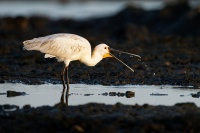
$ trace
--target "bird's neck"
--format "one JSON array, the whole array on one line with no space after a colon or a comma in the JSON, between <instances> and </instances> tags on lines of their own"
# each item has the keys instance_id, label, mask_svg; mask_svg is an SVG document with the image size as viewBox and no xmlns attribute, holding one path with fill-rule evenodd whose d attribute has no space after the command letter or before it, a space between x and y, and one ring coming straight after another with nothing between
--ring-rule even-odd
<instances>
[{"instance_id":1,"label":"bird's neck","mask_svg":"<svg viewBox=\"0 0 200 133\"><path fill-rule=\"evenodd\" d=\"M90 55L89 55L85 58L82 59L81 62L88 66L94 66L103 59L103 56L98 52L96 52L98 51L94 49L94 50L91 55L91 52Z\"/></svg>"}]
</instances>

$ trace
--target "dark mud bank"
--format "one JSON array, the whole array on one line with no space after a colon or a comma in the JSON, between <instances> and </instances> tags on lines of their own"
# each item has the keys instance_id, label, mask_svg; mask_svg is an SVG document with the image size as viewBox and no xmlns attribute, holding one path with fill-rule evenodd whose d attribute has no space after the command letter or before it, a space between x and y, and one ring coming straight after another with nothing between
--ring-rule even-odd
<instances>
[{"instance_id":1,"label":"dark mud bank","mask_svg":"<svg viewBox=\"0 0 200 133\"><path fill-rule=\"evenodd\" d=\"M35 51L31 52L22 50L22 43L24 40L31 39L35 37L44 36L55 33L72 33L80 35L86 38L90 41L93 49L95 45L103 42L114 48L141 55L142 59L142 63L135 58L132 58L114 53L122 60L133 68L136 71L133 73L117 61L114 59L105 59L96 66L94 67L88 67L76 61L70 64L69 73L70 83L78 83L95 84L112 85L135 84L160 84L183 85L191 85L195 88L199 88L200 82L200 16L199 9L191 9L187 3L188 2L182 2L172 6L166 6L163 10L146 11L133 7L128 7L114 16L110 17L80 21L76 21L69 19L51 20L44 17L29 17L31 18L20 17L12 18L8 17L0 19L0 71L0 83L9 82L31 84L43 84L44 82L61 83L59 75L63 67L63 64L57 63L55 59L43 59L44 54Z\"/></svg>"},{"instance_id":2,"label":"dark mud bank","mask_svg":"<svg viewBox=\"0 0 200 133\"><path fill-rule=\"evenodd\" d=\"M130 106L119 104L113 105L95 104L91 103L86 105L80 106L70 106L67 108L65 104L58 104L53 107L46 106L37 108L32 108L28 105L21 109L17 107L13 106L5 105L0 106L0 132L38 132L80 132L94 133L92 132L101 133L115 133L136 132L140 133L145 132L183 132L198 132L200 124L199 125L200 117L200 109L191 103L181 104L177 104L173 107L163 106L153 106L145 105L141 106L137 105ZM6 109L8 110L10 108L15 108L17 111L3 111Z\"/></svg>"}]
</instances>

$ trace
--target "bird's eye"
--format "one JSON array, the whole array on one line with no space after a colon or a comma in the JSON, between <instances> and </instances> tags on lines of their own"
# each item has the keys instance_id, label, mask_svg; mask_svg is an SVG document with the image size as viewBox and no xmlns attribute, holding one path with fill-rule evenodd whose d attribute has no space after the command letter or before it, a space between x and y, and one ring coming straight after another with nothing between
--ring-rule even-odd
<instances>
[{"instance_id":1,"label":"bird's eye","mask_svg":"<svg viewBox=\"0 0 200 133\"><path fill-rule=\"evenodd\" d=\"M104 47L104 49L107 49L107 47Z\"/></svg>"}]
</instances>

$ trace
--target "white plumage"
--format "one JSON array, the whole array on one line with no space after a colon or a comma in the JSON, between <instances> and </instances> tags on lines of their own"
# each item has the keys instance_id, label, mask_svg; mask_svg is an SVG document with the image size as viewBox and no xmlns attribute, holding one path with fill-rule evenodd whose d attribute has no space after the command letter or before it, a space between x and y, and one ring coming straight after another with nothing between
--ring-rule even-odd
<instances>
[{"instance_id":1,"label":"white plumage","mask_svg":"<svg viewBox=\"0 0 200 133\"><path fill-rule=\"evenodd\" d=\"M24 41L24 49L29 50L37 50L43 53L45 53L45 58L51 58L55 57L60 61L64 61L65 63L69 62L65 65L68 65L69 63L70 61L77 60L83 60L84 57L87 56L91 55L91 51L90 44L87 40L77 35L69 34L54 34L52 35L51 35L43 37L35 38L31 40Z\"/></svg>"},{"instance_id":2,"label":"white plumage","mask_svg":"<svg viewBox=\"0 0 200 133\"><path fill-rule=\"evenodd\" d=\"M23 42L25 51L26 50L36 50L45 53L45 58L54 58L54 57L58 59L58 61L62 61L65 63L65 67L62 72L61 75L63 86L63 94L65 90L64 74L66 73L67 89L67 93L69 90L68 67L70 62L76 60L78 60L88 66L94 66L100 61L104 58L110 57L114 57L125 65L130 69L133 71L132 69L120 60L110 53L110 50L124 53L139 57L141 57L137 55L128 53L121 51L115 50L110 48L105 44L100 44L95 47L93 51L93 53L91 53L91 47L89 42L84 38L74 34L68 34L61 33L57 34L50 35L43 37L35 38L31 40L27 40Z\"/></svg>"}]
</instances>

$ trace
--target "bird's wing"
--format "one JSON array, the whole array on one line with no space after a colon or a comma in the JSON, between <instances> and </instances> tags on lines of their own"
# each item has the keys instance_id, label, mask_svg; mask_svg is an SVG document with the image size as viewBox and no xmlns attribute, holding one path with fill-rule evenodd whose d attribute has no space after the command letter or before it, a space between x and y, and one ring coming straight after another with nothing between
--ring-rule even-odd
<instances>
[{"instance_id":1,"label":"bird's wing","mask_svg":"<svg viewBox=\"0 0 200 133\"><path fill-rule=\"evenodd\" d=\"M55 34L51 35L43 37L35 38L31 40L28 40L24 42L24 48L28 50L37 50L47 54L46 58L49 54L51 57L55 56L55 57L60 59L63 60L67 59L74 60L78 59L82 52L89 48L91 49L90 47L90 43L84 38L77 35L71 34ZM62 59L63 58L65 59Z\"/></svg>"},{"instance_id":2,"label":"bird's wing","mask_svg":"<svg viewBox=\"0 0 200 133\"><path fill-rule=\"evenodd\" d=\"M45 56L43 57L48 58L54 58L55 56L49 54L45 54Z\"/></svg>"}]
</instances>

